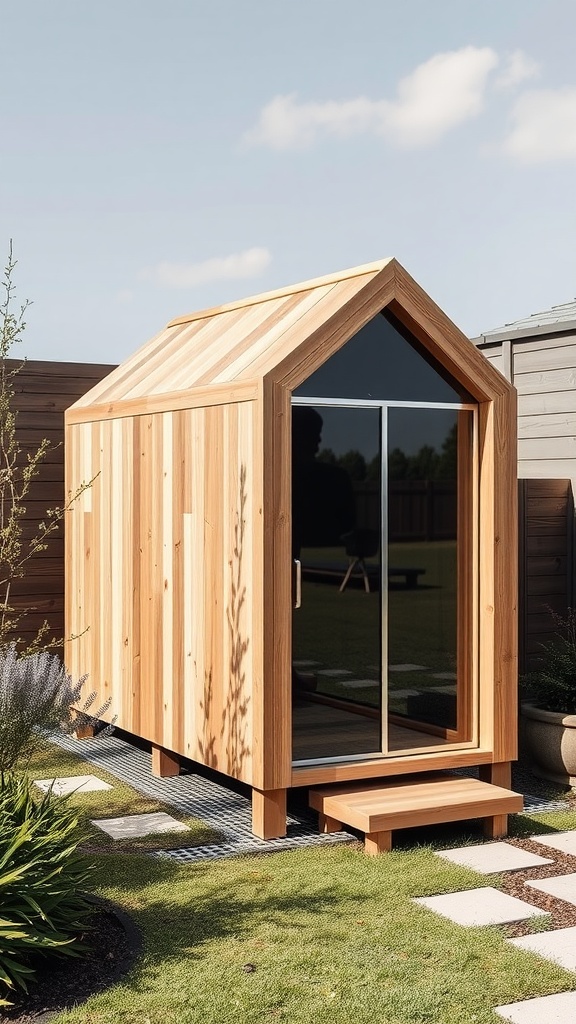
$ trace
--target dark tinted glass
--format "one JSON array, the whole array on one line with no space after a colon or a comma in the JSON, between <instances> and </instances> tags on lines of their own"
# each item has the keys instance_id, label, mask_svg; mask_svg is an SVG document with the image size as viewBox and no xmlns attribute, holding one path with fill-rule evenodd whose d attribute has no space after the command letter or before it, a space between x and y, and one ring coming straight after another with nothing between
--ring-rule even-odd
<instances>
[{"instance_id":1,"label":"dark tinted glass","mask_svg":"<svg viewBox=\"0 0 576 1024\"><path fill-rule=\"evenodd\" d=\"M293 615L293 755L295 760L350 756L381 751L381 545L382 521L381 470L381 409L294 406L292 424L293 458L293 555L302 565L302 602Z\"/></svg>"},{"instance_id":2,"label":"dark tinted glass","mask_svg":"<svg viewBox=\"0 0 576 1024\"><path fill-rule=\"evenodd\" d=\"M468 398L463 389L452 386L424 356L417 342L408 340L406 330L383 314L378 314L332 356L294 392L295 396L378 400L458 402Z\"/></svg>"}]
</instances>

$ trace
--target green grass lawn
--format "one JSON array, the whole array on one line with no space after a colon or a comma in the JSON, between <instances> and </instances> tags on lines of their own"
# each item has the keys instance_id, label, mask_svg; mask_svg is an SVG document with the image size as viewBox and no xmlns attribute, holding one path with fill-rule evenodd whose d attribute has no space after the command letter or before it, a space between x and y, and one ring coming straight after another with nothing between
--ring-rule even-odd
<instances>
[{"instance_id":1,"label":"green grass lawn","mask_svg":"<svg viewBox=\"0 0 576 1024\"><path fill-rule=\"evenodd\" d=\"M111 785L111 790L78 793L71 796L70 801L79 811L81 826L86 837L85 845L91 848L139 850L164 849L202 844L213 841L219 837L217 832L208 825L196 819L181 816L171 808L160 802L142 795L127 784L119 781L116 777L53 744L44 741L28 763L28 772L31 778L42 779L92 774ZM130 814L140 814L165 811L189 826L189 832L169 832L138 838L114 840L98 827L91 824L90 819L121 817Z\"/></svg>"},{"instance_id":2,"label":"green grass lawn","mask_svg":"<svg viewBox=\"0 0 576 1024\"><path fill-rule=\"evenodd\" d=\"M185 866L138 857L100 856L99 861L99 892L127 907L145 936L144 957L123 982L73 1011L58 1016L53 1024L256 1024L276 1020L299 1024L351 1024L463 1024L495 1022L494 1005L576 987L574 975L506 944L498 928L464 929L411 903L410 897L485 885L485 878L437 859L430 849L420 848L369 859L359 850L336 847Z\"/></svg>"},{"instance_id":3,"label":"green grass lawn","mask_svg":"<svg viewBox=\"0 0 576 1024\"><path fill-rule=\"evenodd\" d=\"M503 932L496 928L464 929L411 903L409 898L486 885L487 878L434 857L432 843L444 847L478 839L467 823L427 830L410 830L397 835L398 849L378 858L367 858L359 846L336 846L186 865L137 854L92 850L89 857L95 864L92 890L126 908L144 935L144 954L123 981L78 1007L53 1018L53 1024L259 1024L281 1020L290 1024L495 1024L494 1005L576 988L576 976L505 943ZM93 773L114 784L114 791L73 797L84 812L97 806L107 815L162 809L96 768ZM46 742L31 766L33 777L92 772L88 765ZM576 811L511 817L512 832L520 835L576 827Z\"/></svg>"}]
</instances>

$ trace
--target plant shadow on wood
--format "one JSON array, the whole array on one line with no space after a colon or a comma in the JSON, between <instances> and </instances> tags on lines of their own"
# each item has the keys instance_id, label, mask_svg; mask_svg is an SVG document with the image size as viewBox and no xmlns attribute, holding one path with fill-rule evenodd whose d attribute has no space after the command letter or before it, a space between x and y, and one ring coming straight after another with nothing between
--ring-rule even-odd
<instances>
[{"instance_id":1,"label":"plant shadow on wood","mask_svg":"<svg viewBox=\"0 0 576 1024\"><path fill-rule=\"evenodd\" d=\"M246 479L247 475L246 466L242 465L240 471L240 508L235 520L233 556L229 564L231 576L230 585L230 598L226 613L228 627L230 651L229 670L230 678L226 703L222 713L221 730L220 735L226 750L226 770L228 774L241 775L244 764L251 752L246 740L248 707L250 698L246 693L246 657L250 639L242 634L242 614L246 601L247 589L243 579L243 561L246 524L245 513L247 498Z\"/></svg>"}]
</instances>

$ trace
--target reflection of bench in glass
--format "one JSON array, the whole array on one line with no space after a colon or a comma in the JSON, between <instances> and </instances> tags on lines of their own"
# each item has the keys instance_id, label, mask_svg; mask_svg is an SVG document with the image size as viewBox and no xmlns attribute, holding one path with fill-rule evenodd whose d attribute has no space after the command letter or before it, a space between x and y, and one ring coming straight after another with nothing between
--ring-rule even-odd
<instances>
[{"instance_id":1,"label":"reflection of bench in glass","mask_svg":"<svg viewBox=\"0 0 576 1024\"><path fill-rule=\"evenodd\" d=\"M388 578L390 579L396 577L404 577L406 586L408 588L415 588L418 584L418 577L426 573L426 569L406 568L402 568L388 567Z\"/></svg>"},{"instance_id":2,"label":"reflection of bench in glass","mask_svg":"<svg viewBox=\"0 0 576 1024\"><path fill-rule=\"evenodd\" d=\"M302 575L304 579L315 580L319 582L342 581L339 588L341 592L345 589L351 578L363 578L366 591L369 592L370 588L378 590L380 581L380 565L376 563L365 562L355 558L347 565L342 561L316 562L312 563L302 562ZM421 568L397 567L388 567L388 579L403 578L407 589L414 588L418 586L418 577L424 574L426 570Z\"/></svg>"}]
</instances>

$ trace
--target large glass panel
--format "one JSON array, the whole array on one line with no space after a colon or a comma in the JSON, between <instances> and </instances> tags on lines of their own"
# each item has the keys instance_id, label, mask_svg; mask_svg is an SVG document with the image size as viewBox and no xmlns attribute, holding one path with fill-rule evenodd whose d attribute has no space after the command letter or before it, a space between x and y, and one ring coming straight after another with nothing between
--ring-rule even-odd
<instances>
[{"instance_id":1,"label":"large glass panel","mask_svg":"<svg viewBox=\"0 0 576 1024\"><path fill-rule=\"evenodd\" d=\"M293 754L295 761L336 757L352 757L381 751L381 538L382 534L381 461L381 409L294 405L292 412L293 468L293 556L302 563L302 606L293 612Z\"/></svg>"},{"instance_id":2,"label":"large glass panel","mask_svg":"<svg viewBox=\"0 0 576 1024\"><path fill-rule=\"evenodd\" d=\"M333 355L294 392L295 396L450 403L459 402L469 398L454 382L448 382L444 371L434 365L427 353L391 315L378 314Z\"/></svg>"},{"instance_id":3,"label":"large glass panel","mask_svg":"<svg viewBox=\"0 0 576 1024\"><path fill-rule=\"evenodd\" d=\"M472 490L465 482L471 480L471 413L446 409L391 408L388 412L388 678L389 751L408 750L464 738L461 699L467 688L468 671L466 660L471 651L458 651L457 638L470 605L462 555L470 509L465 508ZM466 562L472 553L466 550Z\"/></svg>"}]
</instances>

